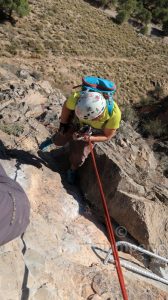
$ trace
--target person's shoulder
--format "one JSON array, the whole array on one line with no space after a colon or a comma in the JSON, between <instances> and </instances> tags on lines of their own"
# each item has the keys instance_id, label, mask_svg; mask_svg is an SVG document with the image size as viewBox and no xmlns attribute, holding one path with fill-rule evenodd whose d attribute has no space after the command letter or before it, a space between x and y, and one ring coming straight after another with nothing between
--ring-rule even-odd
<instances>
[{"instance_id":1,"label":"person's shoulder","mask_svg":"<svg viewBox=\"0 0 168 300\"><path fill-rule=\"evenodd\" d=\"M121 111L117 103L114 101L114 107L113 112L111 116L111 118L117 118L121 119Z\"/></svg>"},{"instance_id":2,"label":"person's shoulder","mask_svg":"<svg viewBox=\"0 0 168 300\"><path fill-rule=\"evenodd\" d=\"M67 101L77 101L78 100L80 96L80 92L74 91L76 92L72 92L70 96L68 97Z\"/></svg>"},{"instance_id":3,"label":"person's shoulder","mask_svg":"<svg viewBox=\"0 0 168 300\"><path fill-rule=\"evenodd\" d=\"M105 126L105 128L112 129L118 129L120 125L121 117L121 112L116 102L114 100L114 106L112 114L109 119Z\"/></svg>"},{"instance_id":4,"label":"person's shoulder","mask_svg":"<svg viewBox=\"0 0 168 300\"><path fill-rule=\"evenodd\" d=\"M66 102L66 107L71 110L74 110L78 99L79 99L80 95L80 92L72 92L70 96L68 98Z\"/></svg>"},{"instance_id":5,"label":"person's shoulder","mask_svg":"<svg viewBox=\"0 0 168 300\"><path fill-rule=\"evenodd\" d=\"M121 111L117 103L114 101L114 110L119 113L121 113Z\"/></svg>"}]
</instances>

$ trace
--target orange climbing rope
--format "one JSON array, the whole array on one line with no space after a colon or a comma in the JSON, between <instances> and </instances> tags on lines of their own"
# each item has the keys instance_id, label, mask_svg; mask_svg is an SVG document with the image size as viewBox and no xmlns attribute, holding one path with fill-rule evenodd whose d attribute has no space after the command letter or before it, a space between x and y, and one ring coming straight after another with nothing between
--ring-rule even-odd
<instances>
[{"instance_id":1,"label":"orange climbing rope","mask_svg":"<svg viewBox=\"0 0 168 300\"><path fill-rule=\"evenodd\" d=\"M120 263L120 261L117 248L114 234L110 218L109 214L106 200L102 186L102 185L98 171L94 154L93 150L93 146L90 140L89 139L89 143L92 159L93 163L97 179L100 192L105 215L106 223L109 235L110 241L111 246L114 258L116 268L120 285L122 293L123 298L124 300L128 300L127 292L125 286L124 279Z\"/></svg>"}]
</instances>

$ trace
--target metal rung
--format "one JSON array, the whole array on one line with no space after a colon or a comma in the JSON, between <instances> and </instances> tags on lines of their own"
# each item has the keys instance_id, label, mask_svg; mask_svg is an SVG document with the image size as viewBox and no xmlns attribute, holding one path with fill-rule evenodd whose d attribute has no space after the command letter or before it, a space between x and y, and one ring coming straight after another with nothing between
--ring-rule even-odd
<instances>
[{"instance_id":1,"label":"metal rung","mask_svg":"<svg viewBox=\"0 0 168 300\"><path fill-rule=\"evenodd\" d=\"M133 271L139 274L147 277L161 282L168 285L168 280L165 279L152 273L149 271L144 271L139 268L133 266L125 262L121 259L120 258L121 266L122 266L129 270ZM116 243L117 248L122 245L122 246L126 246L140 252L152 257L156 258L156 259L168 264L168 259L151 252L144 249L140 247L127 242L122 242L122 241ZM112 249L110 248L108 252L104 261L104 264L106 264L110 261L114 262L113 256L111 259L112 253Z\"/></svg>"}]
</instances>

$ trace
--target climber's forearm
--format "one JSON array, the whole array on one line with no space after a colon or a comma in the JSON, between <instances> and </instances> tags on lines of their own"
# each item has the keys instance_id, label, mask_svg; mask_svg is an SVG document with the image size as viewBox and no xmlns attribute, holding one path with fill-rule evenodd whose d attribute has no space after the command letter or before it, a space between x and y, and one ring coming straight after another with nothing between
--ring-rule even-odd
<instances>
[{"instance_id":1,"label":"climber's forearm","mask_svg":"<svg viewBox=\"0 0 168 300\"><path fill-rule=\"evenodd\" d=\"M100 136L90 136L90 141L93 142L103 142L108 140L109 139L105 136L104 135Z\"/></svg>"},{"instance_id":2,"label":"climber's forearm","mask_svg":"<svg viewBox=\"0 0 168 300\"><path fill-rule=\"evenodd\" d=\"M116 131L116 129L105 129L104 132L104 134L96 136L92 135L94 136L86 137L85 140L89 140L89 138L91 142L104 142L110 140L114 135L115 137Z\"/></svg>"},{"instance_id":3,"label":"climber's forearm","mask_svg":"<svg viewBox=\"0 0 168 300\"><path fill-rule=\"evenodd\" d=\"M91 136L90 139L92 142L102 142L110 140L114 135L115 137L116 131L116 129L104 129L104 132L102 133L105 133L99 136Z\"/></svg>"},{"instance_id":4,"label":"climber's forearm","mask_svg":"<svg viewBox=\"0 0 168 300\"><path fill-rule=\"evenodd\" d=\"M63 105L62 112L61 113L60 122L64 124L65 124L69 123L72 113L72 111L67 108L66 105L66 100Z\"/></svg>"}]
</instances>

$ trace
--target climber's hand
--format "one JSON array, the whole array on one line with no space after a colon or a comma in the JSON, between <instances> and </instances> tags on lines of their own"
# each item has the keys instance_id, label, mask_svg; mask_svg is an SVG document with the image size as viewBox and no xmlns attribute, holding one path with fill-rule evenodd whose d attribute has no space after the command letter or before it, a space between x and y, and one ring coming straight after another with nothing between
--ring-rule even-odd
<instances>
[{"instance_id":1,"label":"climber's hand","mask_svg":"<svg viewBox=\"0 0 168 300\"><path fill-rule=\"evenodd\" d=\"M73 140L81 140L82 137L81 136L78 132L74 132L73 135Z\"/></svg>"},{"instance_id":2,"label":"climber's hand","mask_svg":"<svg viewBox=\"0 0 168 300\"><path fill-rule=\"evenodd\" d=\"M84 135L82 140L88 142L90 141L91 136L89 135Z\"/></svg>"},{"instance_id":3,"label":"climber's hand","mask_svg":"<svg viewBox=\"0 0 168 300\"><path fill-rule=\"evenodd\" d=\"M86 134L83 135L82 133L82 135L78 133L80 132L75 132L73 135L73 140L79 140L88 142L90 138L90 136L88 135L84 135Z\"/></svg>"}]
</instances>

